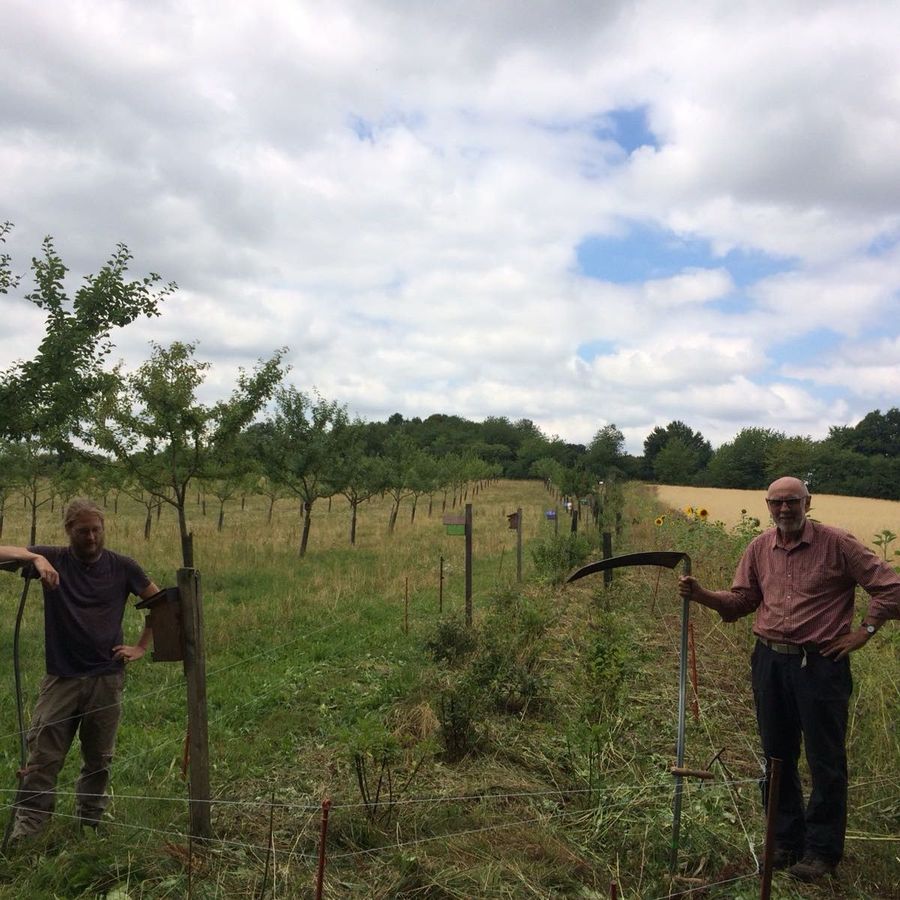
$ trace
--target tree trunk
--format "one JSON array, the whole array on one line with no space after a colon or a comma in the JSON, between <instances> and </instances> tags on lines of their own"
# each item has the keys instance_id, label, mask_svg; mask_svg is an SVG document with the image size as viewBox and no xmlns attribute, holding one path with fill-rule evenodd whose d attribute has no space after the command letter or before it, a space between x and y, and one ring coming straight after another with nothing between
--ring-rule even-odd
<instances>
[{"instance_id":1,"label":"tree trunk","mask_svg":"<svg viewBox=\"0 0 900 900\"><path fill-rule=\"evenodd\" d=\"M271 526L273 516L274 506L276 501L276 497L270 497L267 516L267 524Z\"/></svg>"},{"instance_id":2,"label":"tree trunk","mask_svg":"<svg viewBox=\"0 0 900 900\"><path fill-rule=\"evenodd\" d=\"M351 516L350 539L351 546L355 546L356 540L357 518L357 509L358 503L351 502ZM0 522L0 527L2 527L2 522Z\"/></svg>"},{"instance_id":3,"label":"tree trunk","mask_svg":"<svg viewBox=\"0 0 900 900\"><path fill-rule=\"evenodd\" d=\"M217 531L221 532L223 530L224 520L224 510L225 500L220 501L220 506L217 525Z\"/></svg>"},{"instance_id":4,"label":"tree trunk","mask_svg":"<svg viewBox=\"0 0 900 900\"><path fill-rule=\"evenodd\" d=\"M144 526L144 539L149 540L151 532L152 522L152 514L153 506L151 504L146 507L146 516Z\"/></svg>"},{"instance_id":5,"label":"tree trunk","mask_svg":"<svg viewBox=\"0 0 900 900\"><path fill-rule=\"evenodd\" d=\"M400 500L396 499L391 511L389 522L389 533L393 534L399 510Z\"/></svg>"},{"instance_id":6,"label":"tree trunk","mask_svg":"<svg viewBox=\"0 0 900 900\"><path fill-rule=\"evenodd\" d=\"M410 523L414 523L415 519L417 505L418 499L418 495L414 495L411 512Z\"/></svg>"},{"instance_id":7,"label":"tree trunk","mask_svg":"<svg viewBox=\"0 0 900 900\"><path fill-rule=\"evenodd\" d=\"M182 547L183 565L186 568L194 568L192 536L187 529L186 516L184 506L184 498L180 497L176 494L179 529Z\"/></svg>"},{"instance_id":8,"label":"tree trunk","mask_svg":"<svg viewBox=\"0 0 900 900\"><path fill-rule=\"evenodd\" d=\"M429 519L432 515L433 509L433 494L430 494L429 497L428 515Z\"/></svg>"},{"instance_id":9,"label":"tree trunk","mask_svg":"<svg viewBox=\"0 0 900 900\"><path fill-rule=\"evenodd\" d=\"M31 515L30 538L29 545L36 545L36 520L37 498L37 489L35 485L32 490L31 507Z\"/></svg>"},{"instance_id":10,"label":"tree trunk","mask_svg":"<svg viewBox=\"0 0 900 900\"><path fill-rule=\"evenodd\" d=\"M299 554L302 558L306 553L311 522L311 516L312 502L303 502L303 526Z\"/></svg>"}]
</instances>

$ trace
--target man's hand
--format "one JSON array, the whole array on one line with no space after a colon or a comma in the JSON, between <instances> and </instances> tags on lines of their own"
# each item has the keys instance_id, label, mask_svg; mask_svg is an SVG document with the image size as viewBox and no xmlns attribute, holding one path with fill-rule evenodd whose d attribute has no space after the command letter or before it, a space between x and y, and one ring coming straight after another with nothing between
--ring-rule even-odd
<instances>
[{"instance_id":1,"label":"man's hand","mask_svg":"<svg viewBox=\"0 0 900 900\"><path fill-rule=\"evenodd\" d=\"M835 661L841 660L851 652L860 648L866 644L870 636L864 628L859 628L840 636L822 647L820 651L821 655L831 657Z\"/></svg>"},{"instance_id":2,"label":"man's hand","mask_svg":"<svg viewBox=\"0 0 900 900\"><path fill-rule=\"evenodd\" d=\"M693 591L701 589L699 583L693 576L680 576L678 583L678 591L681 598L691 600L696 598Z\"/></svg>"},{"instance_id":3,"label":"man's hand","mask_svg":"<svg viewBox=\"0 0 900 900\"><path fill-rule=\"evenodd\" d=\"M40 555L35 555L31 562L42 582L48 589L56 589L59 584L59 575L56 569L50 564L46 558Z\"/></svg>"},{"instance_id":4,"label":"man's hand","mask_svg":"<svg viewBox=\"0 0 900 900\"><path fill-rule=\"evenodd\" d=\"M114 659L119 660L123 660L127 663L139 660L146 654L146 648L139 645L118 645L113 647Z\"/></svg>"}]
</instances>

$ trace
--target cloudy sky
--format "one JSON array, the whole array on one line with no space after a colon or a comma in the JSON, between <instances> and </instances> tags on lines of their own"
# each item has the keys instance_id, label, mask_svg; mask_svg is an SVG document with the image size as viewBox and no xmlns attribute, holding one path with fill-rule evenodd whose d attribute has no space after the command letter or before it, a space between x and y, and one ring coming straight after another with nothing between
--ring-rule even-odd
<instances>
[{"instance_id":1,"label":"cloudy sky","mask_svg":"<svg viewBox=\"0 0 900 900\"><path fill-rule=\"evenodd\" d=\"M75 276L97 270L120 240L134 252L133 274L157 271L180 286L160 317L117 334L117 354L133 365L148 355L148 341L199 340L198 355L214 363L209 391L228 391L236 370L287 344L293 383L340 401L365 419L445 413L526 417L567 440L586 442L599 427L615 422L635 453L652 427L680 418L718 444L749 424L815 436L900 402L900 8L891 2L804 0L695 2L590 0L330 0L66 1L3 0L0 36L0 219L16 223L6 249L23 273L48 232ZM0 367L31 353L42 335L42 317L20 293L1 298Z\"/></svg>"}]
</instances>

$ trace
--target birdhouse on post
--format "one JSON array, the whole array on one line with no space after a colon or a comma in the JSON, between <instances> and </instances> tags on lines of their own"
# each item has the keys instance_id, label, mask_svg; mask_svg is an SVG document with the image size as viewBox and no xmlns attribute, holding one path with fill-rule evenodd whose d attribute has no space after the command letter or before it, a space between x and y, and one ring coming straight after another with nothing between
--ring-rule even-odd
<instances>
[{"instance_id":1,"label":"birdhouse on post","mask_svg":"<svg viewBox=\"0 0 900 900\"><path fill-rule=\"evenodd\" d=\"M154 662L184 661L184 639L180 593L178 587L169 587L161 590L152 596L137 603L135 608L149 610L149 624L152 631L153 646L152 657Z\"/></svg>"}]
</instances>

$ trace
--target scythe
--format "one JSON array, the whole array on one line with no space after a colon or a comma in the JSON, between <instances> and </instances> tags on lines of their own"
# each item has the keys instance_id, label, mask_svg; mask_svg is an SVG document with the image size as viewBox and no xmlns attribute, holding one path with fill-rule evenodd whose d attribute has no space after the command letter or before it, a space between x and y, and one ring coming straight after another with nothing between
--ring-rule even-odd
<instances>
[{"instance_id":1,"label":"scythe","mask_svg":"<svg viewBox=\"0 0 900 900\"><path fill-rule=\"evenodd\" d=\"M670 870L675 870L679 845L685 747L685 725L687 685L689 619L689 599L682 599L679 680L679 698L676 755L676 766L673 772L675 780L675 790L673 808L673 825ZM590 563L575 571L566 581L572 582L589 575L617 568L637 566L658 566L673 569L680 562L684 563L684 575L691 575L691 560L688 554L675 551L654 551L629 554L605 559Z\"/></svg>"}]
</instances>

